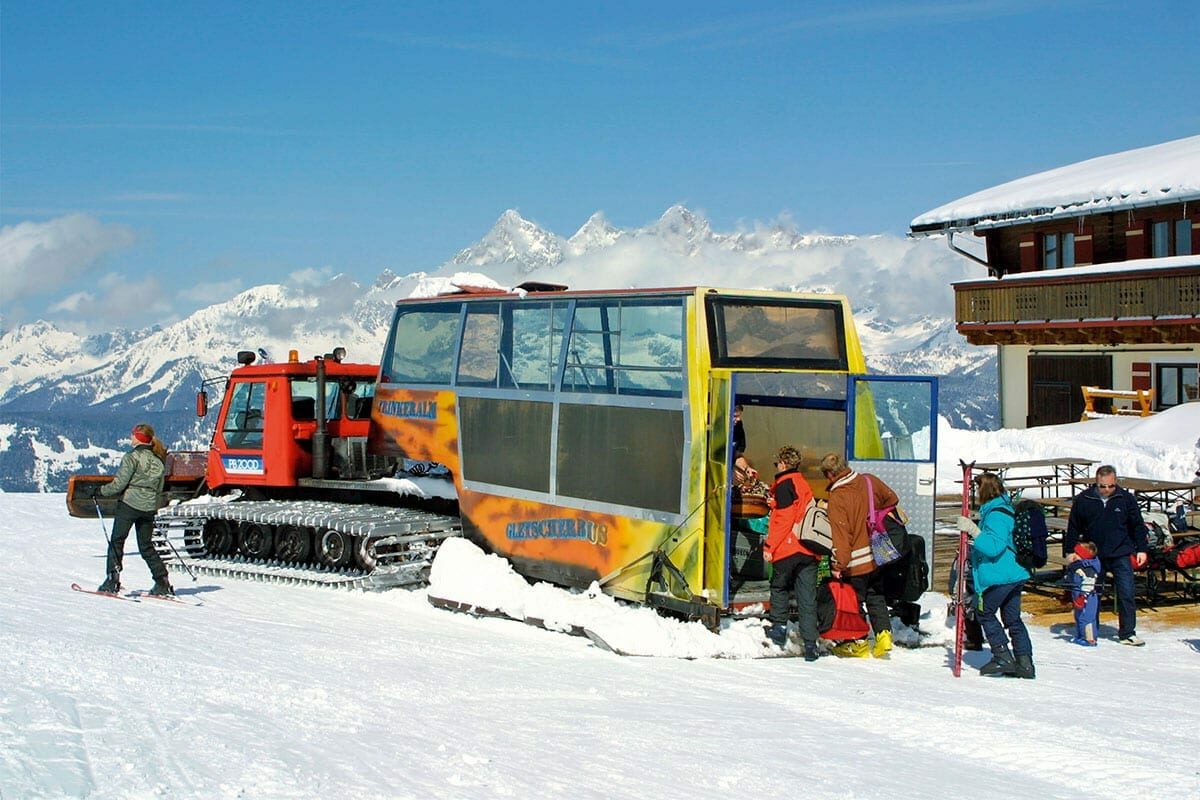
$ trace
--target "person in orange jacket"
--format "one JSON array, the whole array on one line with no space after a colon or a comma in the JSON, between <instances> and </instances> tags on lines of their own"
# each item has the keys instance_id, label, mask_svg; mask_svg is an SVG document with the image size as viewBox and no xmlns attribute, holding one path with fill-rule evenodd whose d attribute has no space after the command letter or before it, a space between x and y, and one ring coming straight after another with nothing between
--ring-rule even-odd
<instances>
[{"instance_id":1,"label":"person in orange jacket","mask_svg":"<svg viewBox=\"0 0 1200 800\"><path fill-rule=\"evenodd\" d=\"M812 661L817 659L817 641L819 634L816 609L817 569L819 557L800 543L793 530L814 498L812 490L800 470L802 458L796 447L786 446L779 450L776 459L776 474L771 493L768 533L764 546L764 559L772 564L768 638L781 648L785 645L790 601L795 597L799 619L799 632L804 644L805 660Z\"/></svg>"}]
</instances>

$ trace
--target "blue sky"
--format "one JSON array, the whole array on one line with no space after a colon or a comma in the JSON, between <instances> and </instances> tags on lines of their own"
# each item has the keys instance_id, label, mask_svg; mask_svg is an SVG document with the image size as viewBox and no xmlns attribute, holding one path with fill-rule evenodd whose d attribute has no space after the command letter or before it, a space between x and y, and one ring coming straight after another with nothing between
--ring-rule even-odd
<instances>
[{"instance_id":1,"label":"blue sky","mask_svg":"<svg viewBox=\"0 0 1200 800\"><path fill-rule=\"evenodd\" d=\"M341 271L368 282L386 267L400 273L435 267L478 239L507 207L565 236L599 209L618 227L646 226L676 202L704 213L717 231L785 217L803 232L903 234L913 216L972 191L1085 158L1174 139L1200 132L1195 69L1200 13L1195 2L1081 2L735 3L677 2L557 3L72 2L6 0L0 8L0 227L0 326L40 317L131 326L176 315L246 287L311 270Z\"/></svg>"}]
</instances>

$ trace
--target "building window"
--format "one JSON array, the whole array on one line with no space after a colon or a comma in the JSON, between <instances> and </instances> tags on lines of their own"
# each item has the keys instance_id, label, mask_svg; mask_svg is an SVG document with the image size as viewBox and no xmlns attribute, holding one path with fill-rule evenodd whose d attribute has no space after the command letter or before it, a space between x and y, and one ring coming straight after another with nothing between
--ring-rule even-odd
<instances>
[{"instance_id":1,"label":"building window","mask_svg":"<svg viewBox=\"0 0 1200 800\"><path fill-rule=\"evenodd\" d=\"M1163 409L1175 406L1183 403L1200 399L1200 368L1195 364L1157 364L1156 369L1156 408Z\"/></svg>"},{"instance_id":2,"label":"building window","mask_svg":"<svg viewBox=\"0 0 1200 800\"><path fill-rule=\"evenodd\" d=\"M1189 219L1155 221L1151 223L1151 256L1156 258L1191 254L1191 223Z\"/></svg>"},{"instance_id":3,"label":"building window","mask_svg":"<svg viewBox=\"0 0 1200 800\"><path fill-rule=\"evenodd\" d=\"M1043 234L1042 269L1055 269L1075 266L1075 234L1071 232L1063 232L1061 233L1049 233Z\"/></svg>"}]
</instances>

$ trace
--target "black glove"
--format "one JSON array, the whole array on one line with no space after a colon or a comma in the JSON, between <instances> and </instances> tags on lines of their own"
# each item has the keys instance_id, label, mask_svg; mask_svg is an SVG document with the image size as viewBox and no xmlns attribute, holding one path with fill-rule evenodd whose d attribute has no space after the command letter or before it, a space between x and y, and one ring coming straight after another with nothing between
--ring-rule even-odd
<instances>
[{"instance_id":1,"label":"black glove","mask_svg":"<svg viewBox=\"0 0 1200 800\"><path fill-rule=\"evenodd\" d=\"M98 499L100 495L101 484L89 484L84 486L81 492L82 496L87 499Z\"/></svg>"}]
</instances>

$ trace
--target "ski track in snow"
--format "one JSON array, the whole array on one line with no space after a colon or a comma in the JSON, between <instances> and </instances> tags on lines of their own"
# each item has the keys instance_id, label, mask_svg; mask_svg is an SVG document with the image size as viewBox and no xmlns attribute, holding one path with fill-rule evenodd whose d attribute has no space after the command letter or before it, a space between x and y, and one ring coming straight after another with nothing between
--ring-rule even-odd
<instances>
[{"instance_id":1,"label":"ski track in snow","mask_svg":"<svg viewBox=\"0 0 1200 800\"><path fill-rule=\"evenodd\" d=\"M104 545L97 521L66 518L61 495L2 495L0 507L0 707L0 798L283 798L700 797L923 798L927 797L1176 798L1200 796L1194 735L1200 715L1189 700L1200 672L1200 629L1155 629L1149 614L1140 617L1147 648L1126 648L1107 641L1094 650L1073 647L1046 629L1033 627L1038 680L983 679L973 672L988 654L970 652L962 679L952 678L945 646L895 650L890 660L713 659L621 658L594 648L588 641L497 619L477 619L432 608L421 590L366 594L171 574L176 588L205 600L203 608L120 602L70 591L72 579L88 587L102 578ZM127 586L149 585L145 564L133 553L124 560Z\"/></svg>"}]
</instances>

